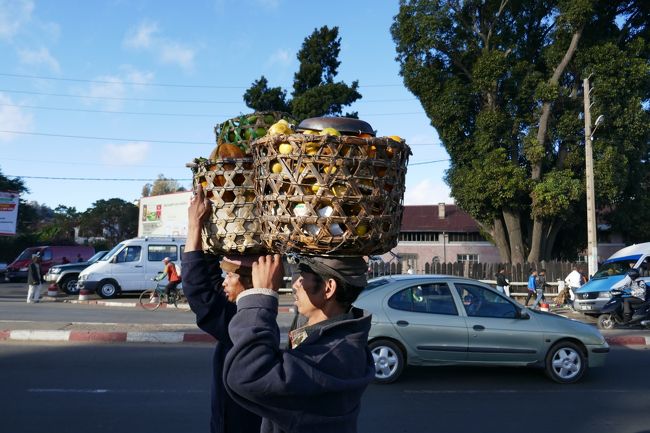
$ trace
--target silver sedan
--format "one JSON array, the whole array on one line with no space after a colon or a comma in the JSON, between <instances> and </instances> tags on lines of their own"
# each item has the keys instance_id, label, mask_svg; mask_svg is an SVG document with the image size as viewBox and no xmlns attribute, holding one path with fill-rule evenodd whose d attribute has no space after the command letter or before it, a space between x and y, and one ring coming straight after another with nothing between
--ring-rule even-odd
<instances>
[{"instance_id":1,"label":"silver sedan","mask_svg":"<svg viewBox=\"0 0 650 433\"><path fill-rule=\"evenodd\" d=\"M530 310L485 284L471 279L442 275L396 275L372 279L354 304L373 314L369 343L375 362L377 383L389 383L397 380L406 365L432 366L437 365L472 365L533 366L542 367L551 379L560 383L572 383L578 381L589 367L602 366L609 351L608 343L595 327L551 313Z\"/></svg>"}]
</instances>

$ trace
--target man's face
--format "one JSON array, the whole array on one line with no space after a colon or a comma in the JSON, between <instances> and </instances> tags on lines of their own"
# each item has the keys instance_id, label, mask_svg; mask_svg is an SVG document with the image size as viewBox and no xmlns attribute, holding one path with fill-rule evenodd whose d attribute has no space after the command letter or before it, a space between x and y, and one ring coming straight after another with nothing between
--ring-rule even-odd
<instances>
[{"instance_id":1,"label":"man's face","mask_svg":"<svg viewBox=\"0 0 650 433\"><path fill-rule=\"evenodd\" d=\"M311 314L322 307L324 302L323 292L324 286L324 282L313 273L301 271L298 277L293 284L294 304L297 308L299 313L304 316L309 318Z\"/></svg>"},{"instance_id":2,"label":"man's face","mask_svg":"<svg viewBox=\"0 0 650 433\"><path fill-rule=\"evenodd\" d=\"M240 275L236 273L232 272L227 272L222 284L224 288L224 292L228 300L229 301L235 303L237 296L246 289L243 284L240 280Z\"/></svg>"}]
</instances>

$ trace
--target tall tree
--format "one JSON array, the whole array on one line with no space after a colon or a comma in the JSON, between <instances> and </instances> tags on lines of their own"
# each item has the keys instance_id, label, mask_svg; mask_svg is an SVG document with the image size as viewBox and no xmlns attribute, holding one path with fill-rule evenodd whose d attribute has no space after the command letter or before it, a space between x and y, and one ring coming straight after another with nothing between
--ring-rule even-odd
<instances>
[{"instance_id":1,"label":"tall tree","mask_svg":"<svg viewBox=\"0 0 650 433\"><path fill-rule=\"evenodd\" d=\"M305 39L301 48L297 53L297 57L300 63L299 70L295 73L291 100L286 101L286 91L279 87L269 88L267 79L263 76L258 80L254 81L251 87L244 93L244 100L247 106L258 111L269 110L290 111L297 120L313 117L329 115L341 115L344 107L350 105L362 97L358 90L358 80L353 81L351 85L334 81L340 64L338 60L341 40L338 34L338 27L329 28L325 25L319 29L315 29L313 33ZM349 117L357 117L356 112L345 114Z\"/></svg>"},{"instance_id":2,"label":"tall tree","mask_svg":"<svg viewBox=\"0 0 650 433\"><path fill-rule=\"evenodd\" d=\"M107 238L113 243L136 236L137 235L138 215L138 207L133 204L118 198L113 198L106 200L99 200L94 203L92 207L85 211L80 217L80 231L84 236L101 237Z\"/></svg>"},{"instance_id":3,"label":"tall tree","mask_svg":"<svg viewBox=\"0 0 650 433\"><path fill-rule=\"evenodd\" d=\"M649 123L648 3L641 0L496 0L474 1L446 0L401 0L399 12L391 28L405 85L417 96L452 159L446 180L457 203L479 221L498 247L504 262L534 262L556 256L556 240L563 235L572 236L577 227L584 229L584 124L582 120L582 80L592 75L594 105L591 113L607 116L607 127L599 129L595 144L597 201L601 209L625 209L633 199L647 194L647 184L641 186L639 181L647 171Z\"/></svg>"},{"instance_id":4,"label":"tall tree","mask_svg":"<svg viewBox=\"0 0 650 433\"><path fill-rule=\"evenodd\" d=\"M173 179L169 179L164 176L164 174L159 174L157 179L152 184L148 183L143 186L142 191L142 196L145 197L154 196L172 193L177 192L186 191L185 187L184 187L177 181Z\"/></svg>"}]
</instances>

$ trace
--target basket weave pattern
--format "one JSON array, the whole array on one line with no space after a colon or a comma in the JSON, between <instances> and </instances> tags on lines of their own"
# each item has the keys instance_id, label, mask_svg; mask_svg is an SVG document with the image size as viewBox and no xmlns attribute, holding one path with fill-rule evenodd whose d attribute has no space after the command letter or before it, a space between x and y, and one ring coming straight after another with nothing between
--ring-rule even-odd
<instances>
[{"instance_id":1,"label":"basket weave pattern","mask_svg":"<svg viewBox=\"0 0 650 433\"><path fill-rule=\"evenodd\" d=\"M255 198L253 161L250 157L240 159L202 160L195 160L194 173L194 185L201 185L207 198L213 202L211 215L204 225L202 231L203 250L216 254L231 253L244 253L251 254L265 252L261 240L261 223Z\"/></svg>"},{"instance_id":2,"label":"basket weave pattern","mask_svg":"<svg viewBox=\"0 0 650 433\"><path fill-rule=\"evenodd\" d=\"M343 136L293 134L268 136L254 141L251 146L256 174L255 188L262 218L262 242L272 251L281 253L297 251L319 254L348 255L364 255L384 253L396 246L401 223L406 167L410 153L409 146L386 137L366 138Z\"/></svg>"}]
</instances>

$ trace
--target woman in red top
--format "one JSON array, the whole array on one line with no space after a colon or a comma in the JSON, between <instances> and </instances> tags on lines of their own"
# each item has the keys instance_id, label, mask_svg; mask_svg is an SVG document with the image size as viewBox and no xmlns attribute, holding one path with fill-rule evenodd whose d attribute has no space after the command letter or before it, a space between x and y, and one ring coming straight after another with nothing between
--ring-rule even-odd
<instances>
[{"instance_id":1,"label":"woman in red top","mask_svg":"<svg viewBox=\"0 0 650 433\"><path fill-rule=\"evenodd\" d=\"M164 257L163 261L165 268L162 274L167 276L169 282L165 287L165 294L168 296L171 290L176 290L176 288L181 281L181 277L177 273L175 265L168 257Z\"/></svg>"}]
</instances>

